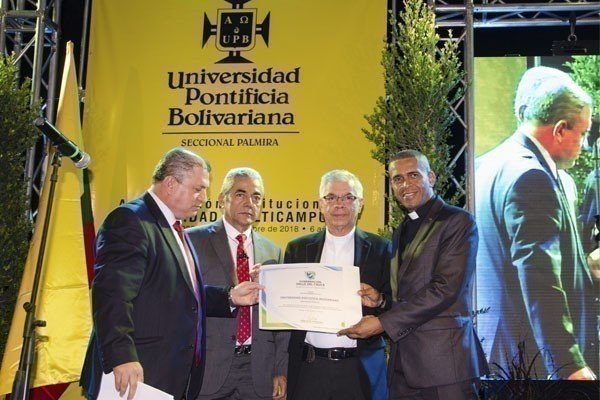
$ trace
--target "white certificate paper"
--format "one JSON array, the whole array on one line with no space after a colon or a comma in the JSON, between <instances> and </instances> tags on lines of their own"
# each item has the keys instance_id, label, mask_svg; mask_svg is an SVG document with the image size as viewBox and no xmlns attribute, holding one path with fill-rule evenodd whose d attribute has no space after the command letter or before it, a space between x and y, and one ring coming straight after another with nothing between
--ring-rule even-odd
<instances>
[{"instance_id":1,"label":"white certificate paper","mask_svg":"<svg viewBox=\"0 0 600 400\"><path fill-rule=\"evenodd\" d=\"M362 318L361 300L357 292L360 288L360 279L359 268L354 266L335 266L313 263L298 264L263 265L260 269L260 283L266 287L261 293L259 302L260 312L259 325L260 329L273 330L295 329L328 333L335 333L358 322Z\"/></svg>"},{"instance_id":2,"label":"white certificate paper","mask_svg":"<svg viewBox=\"0 0 600 400\"><path fill-rule=\"evenodd\" d=\"M119 394L115 387L115 382L114 373L110 372L109 374L103 374L97 400L127 400L127 392L122 398ZM132 398L135 400L174 400L173 396L169 394L144 383L138 382L135 396Z\"/></svg>"}]
</instances>

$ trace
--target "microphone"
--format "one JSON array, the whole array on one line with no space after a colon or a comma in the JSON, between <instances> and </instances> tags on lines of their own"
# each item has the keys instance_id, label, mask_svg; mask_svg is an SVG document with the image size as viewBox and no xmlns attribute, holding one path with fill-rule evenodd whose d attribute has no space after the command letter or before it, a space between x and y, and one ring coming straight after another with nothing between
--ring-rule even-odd
<instances>
[{"instance_id":1,"label":"microphone","mask_svg":"<svg viewBox=\"0 0 600 400\"><path fill-rule=\"evenodd\" d=\"M82 169L87 168L91 162L90 156L86 153L79 149L77 145L66 137L54 126L46 119L42 117L38 117L33 122L36 127L47 137L62 155L70 158L74 163L77 168Z\"/></svg>"}]
</instances>

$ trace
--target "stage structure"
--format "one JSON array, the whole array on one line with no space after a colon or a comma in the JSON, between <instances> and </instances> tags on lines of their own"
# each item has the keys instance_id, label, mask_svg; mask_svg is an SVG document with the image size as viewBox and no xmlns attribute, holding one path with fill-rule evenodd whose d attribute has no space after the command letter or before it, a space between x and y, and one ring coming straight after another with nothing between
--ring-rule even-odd
<instances>
[{"instance_id":1,"label":"stage structure","mask_svg":"<svg viewBox=\"0 0 600 400\"><path fill-rule=\"evenodd\" d=\"M567 0L557 0L544 3L508 3L501 0L455 1L426 0L434 9L441 40L454 40L462 43L465 78L461 85L472 80L474 52L473 38L475 29L492 28L558 26L582 26L587 25L600 26L600 2L582 2L574 3ZM31 77L33 100L44 98L46 103L45 116L52 122L55 114L55 89L57 82L58 49L61 0L1 0L0 13L0 51L4 54L15 53L21 78ZM450 106L457 117L457 123L463 131L464 139L453 158L453 164L464 160L466 180L464 184L453 178L456 188L465 196L467 209L474 211L473 179L474 173L474 125L473 86L469 85L462 98ZM28 198L38 198L39 184L44 165L43 157L35 157L36 149L32 149L27 153L26 173L29 179ZM85 0L79 80L83 82L83 67L85 63L89 13L89 0ZM391 1L392 11L397 12L401 5L401 1ZM37 201L31 201L31 216L35 216L37 209ZM454 35L449 36L450 29Z\"/></svg>"},{"instance_id":2,"label":"stage structure","mask_svg":"<svg viewBox=\"0 0 600 400\"><path fill-rule=\"evenodd\" d=\"M571 33L567 39L576 43L575 26L591 25L600 27L600 2L570 2L566 0L558 0L541 3L528 3L506 2L502 0L487 0L443 1L427 0L428 4L434 8L436 16L436 23L442 41L447 40L459 41L462 45L465 80L460 83L473 82L474 72L474 29L493 28L562 26L571 26ZM453 165L462 157L465 164L465 185L462 185L454 176L453 181L459 191L465 195L465 208L475 213L474 176L474 88L472 84L467 86L464 96L454 104L449 104L457 118L457 122L464 132L464 142L458 150L453 159Z\"/></svg>"},{"instance_id":3,"label":"stage structure","mask_svg":"<svg viewBox=\"0 0 600 400\"><path fill-rule=\"evenodd\" d=\"M50 121L54 122L56 103L56 89L58 82L57 71L58 67L59 29L62 0L55 0L1 0L0 11L0 53L7 55L14 55L14 59L19 75L19 79L31 78L31 90L33 103L43 98L45 107L44 114ZM34 147L28 150L25 169L28 182L27 197L30 207L30 219L35 218L45 165L45 143L41 139Z\"/></svg>"}]
</instances>

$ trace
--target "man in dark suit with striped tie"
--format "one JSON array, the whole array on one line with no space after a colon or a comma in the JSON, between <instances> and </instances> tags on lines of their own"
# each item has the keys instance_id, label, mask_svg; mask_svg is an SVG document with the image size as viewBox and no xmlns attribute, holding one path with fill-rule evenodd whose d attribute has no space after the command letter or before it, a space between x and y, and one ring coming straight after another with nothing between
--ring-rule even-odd
<instances>
[{"instance_id":1,"label":"man in dark suit with striped tie","mask_svg":"<svg viewBox=\"0 0 600 400\"><path fill-rule=\"evenodd\" d=\"M128 400L133 398L139 382L144 382L170 394L176 399L195 399L200 389L205 357L205 315L232 317L232 306L256 304L259 284L247 281L235 287L205 287L200 274L196 255L181 227L181 220L195 215L205 199L209 181L208 165L200 156L181 148L175 148L168 152L155 168L150 189L140 197L118 207L108 215L98 233L96 247L95 277L92 286L92 305L94 326L80 381L90 399L96 399L101 385L114 385L122 396L128 390ZM114 382L107 377L110 372L114 372Z\"/></svg>"}]
</instances>

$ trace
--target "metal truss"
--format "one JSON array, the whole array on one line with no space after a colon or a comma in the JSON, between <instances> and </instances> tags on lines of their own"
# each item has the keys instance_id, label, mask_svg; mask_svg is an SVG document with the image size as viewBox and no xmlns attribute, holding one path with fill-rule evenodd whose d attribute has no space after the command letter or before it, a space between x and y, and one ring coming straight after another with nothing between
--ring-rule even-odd
<instances>
[{"instance_id":1,"label":"metal truss","mask_svg":"<svg viewBox=\"0 0 600 400\"><path fill-rule=\"evenodd\" d=\"M50 121L54 121L56 103L55 98L57 79L58 57L59 27L62 0L1 0L0 7L0 52L5 55L13 55L20 79L31 78L32 103L44 99L44 114ZM41 139L34 147L28 150L26 159L25 174L28 183L27 196L30 207L30 218L34 219L37 208L41 185L43 181L45 153L45 143Z\"/></svg>"},{"instance_id":2,"label":"metal truss","mask_svg":"<svg viewBox=\"0 0 600 400\"><path fill-rule=\"evenodd\" d=\"M464 95L454 104L449 105L456 117L457 122L464 132L464 141L453 158L452 165L463 159L465 164L465 178L462 182L453 177L453 181L456 187L465 197L465 208L474 212L474 91L472 83L474 75L474 46L473 41L475 29L488 28L557 26L572 26L569 40L576 39L573 26L590 25L600 26L600 2L582 1L578 2L551 0L544 3L516 2L497 0L485 0L441 1L427 0L429 5L434 9L436 16L436 24L441 41L448 40L458 41L462 47L465 76L459 84L464 90Z\"/></svg>"},{"instance_id":3,"label":"metal truss","mask_svg":"<svg viewBox=\"0 0 600 400\"><path fill-rule=\"evenodd\" d=\"M473 28L552 26L569 26L571 14L574 14L578 26L600 24L600 2L591 2L583 1L579 2L551 0L543 3L534 3L514 2L498 0L482 0L478 1L466 1L459 4L455 2L441 1L435 1L436 24L441 27L464 27L464 13L470 8L473 14Z\"/></svg>"}]
</instances>

